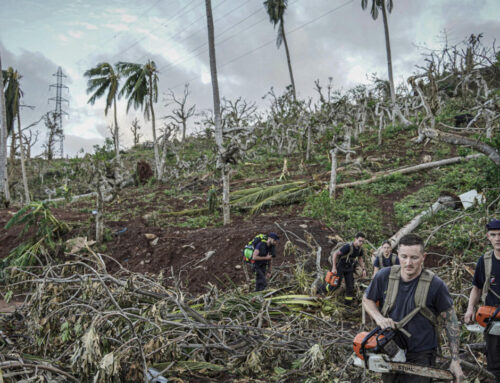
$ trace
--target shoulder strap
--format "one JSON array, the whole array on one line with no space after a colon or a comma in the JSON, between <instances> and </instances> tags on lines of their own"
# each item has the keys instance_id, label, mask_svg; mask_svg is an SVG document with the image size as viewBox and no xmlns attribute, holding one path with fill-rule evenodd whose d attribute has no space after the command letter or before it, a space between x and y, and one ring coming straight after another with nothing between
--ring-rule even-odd
<instances>
[{"instance_id":1,"label":"shoulder strap","mask_svg":"<svg viewBox=\"0 0 500 383\"><path fill-rule=\"evenodd\" d=\"M490 289L490 284L492 268L492 262L493 250L489 250L491 251L486 252L483 258L484 262L485 278L485 280L482 291L481 299L485 304L486 297Z\"/></svg>"},{"instance_id":2,"label":"shoulder strap","mask_svg":"<svg viewBox=\"0 0 500 383\"><path fill-rule=\"evenodd\" d=\"M380 269L383 268L383 255L380 251L377 255L379 263L379 267Z\"/></svg>"},{"instance_id":3,"label":"shoulder strap","mask_svg":"<svg viewBox=\"0 0 500 383\"><path fill-rule=\"evenodd\" d=\"M398 292L399 286L400 276L400 272L401 268L400 265L395 265L391 267L389 276L388 285L383 307L381 312L384 317L387 317L395 303Z\"/></svg>"},{"instance_id":4,"label":"shoulder strap","mask_svg":"<svg viewBox=\"0 0 500 383\"><path fill-rule=\"evenodd\" d=\"M392 257L391 261L392 265L395 265L396 263L397 255L394 253L392 253Z\"/></svg>"},{"instance_id":5,"label":"shoulder strap","mask_svg":"<svg viewBox=\"0 0 500 383\"><path fill-rule=\"evenodd\" d=\"M435 315L426 305L427 298L429 290L434 274L431 270L423 269L419 279L415 294L415 307L420 309L420 313L430 321L433 325L437 325L437 319Z\"/></svg>"}]
</instances>

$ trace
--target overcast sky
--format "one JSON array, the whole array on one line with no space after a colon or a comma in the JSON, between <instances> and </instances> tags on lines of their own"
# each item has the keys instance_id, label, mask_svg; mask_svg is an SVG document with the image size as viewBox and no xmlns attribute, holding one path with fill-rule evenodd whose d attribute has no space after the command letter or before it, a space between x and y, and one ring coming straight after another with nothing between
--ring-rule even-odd
<instances>
[{"instance_id":1,"label":"overcast sky","mask_svg":"<svg viewBox=\"0 0 500 383\"><path fill-rule=\"evenodd\" d=\"M54 103L47 100L55 95L55 89L48 87L57 80L53 75L60 65L66 77L63 82L69 88L62 96L70 101L62 106L69 116L64 118L65 154L72 156L80 150L91 151L94 144L101 144L109 134L107 127L111 122L112 113L104 117L104 99L91 106L87 104L85 71L101 62L115 63L119 61L145 63L148 58L155 61L160 72L159 88L161 95L155 111L158 119L166 115L165 94L170 89L180 95L186 82L190 84L191 95L188 103L195 103L198 111L213 107L210 79L204 0L0 0L0 51L3 69L12 66L23 75L21 85L24 92L24 104L34 106L34 111L24 108L21 113L23 126L36 121L46 112L54 109ZM347 89L359 83L366 83L370 72L387 79L385 47L382 19L372 20L369 10L362 11L359 0L289 0L285 23L298 97L303 98L314 97L314 79L326 83L331 76L336 88ZM280 94L290 82L284 48L276 49L276 32L269 21L261 0L212 0L214 17L220 96L232 100L240 96L264 108L268 101L262 99L272 86ZM402 82L421 61L421 51L417 46L438 47L443 43L443 31L452 45L472 34L484 33L486 44L491 44L500 33L500 0L394 0L394 8L389 18L394 74L396 82ZM131 146L130 122L136 117L140 119L145 140L151 137L150 122L142 122L142 112L131 110L126 114L123 100L118 106L122 146ZM39 124L40 140L45 140L44 124Z\"/></svg>"}]
</instances>

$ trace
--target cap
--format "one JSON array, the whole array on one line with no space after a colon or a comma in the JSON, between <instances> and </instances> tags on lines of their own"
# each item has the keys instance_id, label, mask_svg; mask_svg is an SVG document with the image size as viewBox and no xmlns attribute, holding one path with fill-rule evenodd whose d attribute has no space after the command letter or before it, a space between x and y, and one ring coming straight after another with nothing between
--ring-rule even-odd
<instances>
[{"instance_id":1,"label":"cap","mask_svg":"<svg viewBox=\"0 0 500 383\"><path fill-rule=\"evenodd\" d=\"M276 240L279 240L279 236L275 233L274 232L270 232L268 235L269 238L272 238Z\"/></svg>"},{"instance_id":2,"label":"cap","mask_svg":"<svg viewBox=\"0 0 500 383\"><path fill-rule=\"evenodd\" d=\"M492 219L486 226L487 231L494 230L500 230L500 220L498 219Z\"/></svg>"}]
</instances>

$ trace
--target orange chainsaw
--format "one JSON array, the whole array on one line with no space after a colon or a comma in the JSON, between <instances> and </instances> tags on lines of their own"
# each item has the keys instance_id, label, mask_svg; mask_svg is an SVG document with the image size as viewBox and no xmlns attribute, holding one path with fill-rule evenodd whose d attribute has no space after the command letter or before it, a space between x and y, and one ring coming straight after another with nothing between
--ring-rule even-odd
<instances>
[{"instance_id":1,"label":"orange chainsaw","mask_svg":"<svg viewBox=\"0 0 500 383\"><path fill-rule=\"evenodd\" d=\"M500 307L486 306L480 306L476 314L476 324L466 325L467 329L472 332L483 332L490 335L500 336Z\"/></svg>"},{"instance_id":2,"label":"orange chainsaw","mask_svg":"<svg viewBox=\"0 0 500 383\"><path fill-rule=\"evenodd\" d=\"M354 361L354 365L364 368L374 372L387 373L403 373L444 380L454 380L454 375L448 370L419 365L406 362L405 351L399 346L403 344L401 331L390 328L383 329L377 327L370 332L362 332L356 335L353 342L353 348L356 355Z\"/></svg>"}]
</instances>

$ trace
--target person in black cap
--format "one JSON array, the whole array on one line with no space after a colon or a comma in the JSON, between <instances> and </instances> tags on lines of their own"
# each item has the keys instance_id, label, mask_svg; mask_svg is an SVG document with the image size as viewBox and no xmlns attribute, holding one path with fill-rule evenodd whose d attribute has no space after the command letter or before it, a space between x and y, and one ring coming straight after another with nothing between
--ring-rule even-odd
<instances>
[{"instance_id":1,"label":"person in black cap","mask_svg":"<svg viewBox=\"0 0 500 383\"><path fill-rule=\"evenodd\" d=\"M496 307L500 306L500 219L493 219L486 225L487 233L487 237L493 248L482 256L477 263L473 280L473 284L469 299L468 307L464 319L465 323L469 323L473 321L475 317L475 307L481 299L486 306L492 306ZM500 336L487 334L485 332L485 337L487 349L487 369L494 374L496 383L500 383Z\"/></svg>"},{"instance_id":2,"label":"person in black cap","mask_svg":"<svg viewBox=\"0 0 500 383\"><path fill-rule=\"evenodd\" d=\"M272 232L268 234L267 239L259 242L255 247L252 257L254 270L256 274L256 291L260 291L264 290L267 286L267 278L270 278L271 272L271 262L272 258L276 256L275 246L280 237L276 233Z\"/></svg>"}]
</instances>

